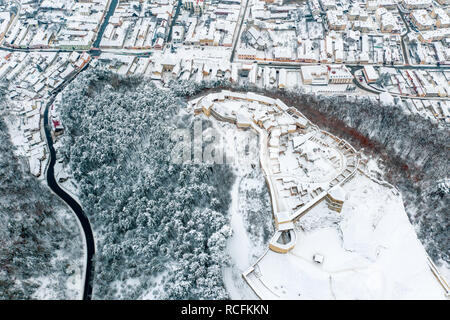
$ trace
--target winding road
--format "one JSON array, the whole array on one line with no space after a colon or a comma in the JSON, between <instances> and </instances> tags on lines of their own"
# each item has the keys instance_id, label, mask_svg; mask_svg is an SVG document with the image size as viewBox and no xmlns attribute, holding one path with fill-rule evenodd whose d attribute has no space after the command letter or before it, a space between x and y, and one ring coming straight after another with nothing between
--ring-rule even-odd
<instances>
[{"instance_id":1,"label":"winding road","mask_svg":"<svg viewBox=\"0 0 450 320\"><path fill-rule=\"evenodd\" d=\"M92 290L93 288L92 283L94 267L92 259L95 253L95 244L92 229L88 218L84 213L80 204L59 186L55 178L54 170L54 166L56 162L56 153L53 144L53 140L51 134L51 130L49 122L49 107L53 102L53 98L46 106L43 117L45 134L46 140L50 154L50 160L46 172L46 177L47 183L51 190L65 202L73 211L76 215L82 227L85 238L87 253L86 259L87 258L84 276L84 281L83 300L90 300L92 295Z\"/></svg>"}]
</instances>

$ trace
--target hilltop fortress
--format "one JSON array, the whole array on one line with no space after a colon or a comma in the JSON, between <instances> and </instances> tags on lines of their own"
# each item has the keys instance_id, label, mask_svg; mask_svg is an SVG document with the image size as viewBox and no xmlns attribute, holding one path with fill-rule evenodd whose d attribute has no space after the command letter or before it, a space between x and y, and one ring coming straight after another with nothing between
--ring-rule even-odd
<instances>
[{"instance_id":1,"label":"hilltop fortress","mask_svg":"<svg viewBox=\"0 0 450 320\"><path fill-rule=\"evenodd\" d=\"M188 105L196 115L203 114L216 120L233 124L240 129L255 131L259 138L259 160L270 195L275 227L275 231L264 254L241 275L260 299L324 299L437 298L444 297L442 286L448 293L448 285L441 281L407 217L400 194L393 186L373 178L365 172L362 157L348 142L320 129L295 108L288 106L280 100L249 92L245 93L225 90L191 100ZM305 231L302 227L302 222L314 226Z\"/></svg>"},{"instance_id":2,"label":"hilltop fortress","mask_svg":"<svg viewBox=\"0 0 450 320\"><path fill-rule=\"evenodd\" d=\"M218 120L233 123L239 128L251 128L259 135L260 143L260 163L270 192L275 223L277 230L270 243L270 249L280 253L286 253L294 247L296 242L296 237L293 231L294 223L318 203L326 199L328 206L339 213L345 200L345 192L340 187L345 183L355 174L359 164L359 156L355 149L347 142L327 132L321 130L296 109L288 106L279 99L274 99L253 93L238 93L224 90L218 93L213 93L194 100L190 102L196 114L203 113L207 116L212 116Z\"/></svg>"}]
</instances>

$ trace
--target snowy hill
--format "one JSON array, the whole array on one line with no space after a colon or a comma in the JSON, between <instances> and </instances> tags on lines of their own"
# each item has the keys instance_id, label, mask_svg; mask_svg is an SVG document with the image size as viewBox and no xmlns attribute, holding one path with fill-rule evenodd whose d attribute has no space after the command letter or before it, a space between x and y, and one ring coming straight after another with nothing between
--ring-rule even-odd
<instances>
[{"instance_id":1,"label":"snowy hill","mask_svg":"<svg viewBox=\"0 0 450 320\"><path fill-rule=\"evenodd\" d=\"M247 275L248 281L259 297L265 299L445 299L444 291L428 266L426 253L406 215L401 197L395 189L380 185L362 174L358 175L344 186L347 196L341 213L332 211L322 202L305 215L296 225L297 244L293 250L287 254L281 254L268 250L261 260L252 267ZM324 257L322 263L315 262L312 257L317 254Z\"/></svg>"}]
</instances>

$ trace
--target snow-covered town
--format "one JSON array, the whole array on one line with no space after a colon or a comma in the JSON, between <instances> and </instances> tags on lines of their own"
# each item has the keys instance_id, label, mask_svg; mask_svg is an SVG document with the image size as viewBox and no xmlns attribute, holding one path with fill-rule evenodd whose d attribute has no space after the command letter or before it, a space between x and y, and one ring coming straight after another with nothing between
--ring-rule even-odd
<instances>
[{"instance_id":1,"label":"snow-covered town","mask_svg":"<svg viewBox=\"0 0 450 320\"><path fill-rule=\"evenodd\" d=\"M364 134L354 133L362 121L341 117L325 121L326 111L310 108L306 116L295 103L299 96L306 96L305 105L312 101L340 101L342 109L357 103L395 111L398 116L420 122L420 127L429 126L436 138L450 129L450 0L42 0L0 0L0 93L8 107L0 110L17 157L22 157L31 176L44 184L49 184L48 169L59 188L82 207L84 187L80 184L81 168L77 172L68 158L68 144L72 115L65 111L65 90L84 74L96 69L116 77L105 88L120 91L119 85L128 78L164 92L184 92L188 114L212 122L212 126L227 126L258 141L258 161L270 204L274 229L267 243L252 251L249 239L245 240L248 254L236 253L236 249L227 251L236 265L225 273L225 286L233 299L443 299L449 297L450 264L441 257L439 264L430 256L415 224L410 221L420 216L398 186L384 181L382 177L396 178L403 173L415 182L422 182L423 175L414 176L411 163L398 165L405 172L394 174L364 152L378 153L380 159L400 162L401 156L392 153L411 142L390 142L392 150L376 139L376 129ZM88 260L84 273L72 266L83 289L83 298L91 299L92 289L89 285L91 252L86 248ZM354 144L332 131L338 125L346 126L342 131L353 136L359 145ZM101 90L89 82L85 99L91 99ZM95 124L101 132L112 120L108 115ZM448 176L442 176L438 188L448 190ZM417 157L413 159L423 168L431 157ZM94 229L94 236L108 239L102 228ZM245 230L234 231L232 236L246 238ZM162 297L145 291L140 297ZM79 222L85 235L87 222ZM177 118L168 112L160 118ZM376 126L389 122L383 117ZM97 110L86 116L96 118ZM93 107L100 99L89 101ZM111 156L99 154L99 160ZM236 206L236 195L230 206Z\"/></svg>"}]
</instances>

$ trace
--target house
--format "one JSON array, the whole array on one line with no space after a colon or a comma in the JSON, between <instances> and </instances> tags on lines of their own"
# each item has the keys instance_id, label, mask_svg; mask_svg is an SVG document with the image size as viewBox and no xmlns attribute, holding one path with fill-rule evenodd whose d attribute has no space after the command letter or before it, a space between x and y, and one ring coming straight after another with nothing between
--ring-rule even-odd
<instances>
[{"instance_id":1,"label":"house","mask_svg":"<svg viewBox=\"0 0 450 320\"><path fill-rule=\"evenodd\" d=\"M391 33L394 31L400 30L399 29L399 27L394 17L391 12L388 11L383 14L382 14L380 23L381 25L381 32L387 33Z\"/></svg>"},{"instance_id":2,"label":"house","mask_svg":"<svg viewBox=\"0 0 450 320\"><path fill-rule=\"evenodd\" d=\"M420 9L422 10L416 10L411 13L411 18L413 22L419 30L428 30L432 29L435 25L435 21L431 17L426 10Z\"/></svg>"},{"instance_id":3,"label":"house","mask_svg":"<svg viewBox=\"0 0 450 320\"><path fill-rule=\"evenodd\" d=\"M373 83L377 81L379 77L379 75L377 71L375 70L373 66L369 65L363 67L363 73L366 79L367 83Z\"/></svg>"},{"instance_id":4,"label":"house","mask_svg":"<svg viewBox=\"0 0 450 320\"><path fill-rule=\"evenodd\" d=\"M343 13L341 10L328 10L326 14L329 29L332 30L345 30L347 25L347 18Z\"/></svg>"},{"instance_id":5,"label":"house","mask_svg":"<svg viewBox=\"0 0 450 320\"><path fill-rule=\"evenodd\" d=\"M168 55L164 55L162 60L161 63L161 64L163 68L163 72L171 72L174 68L177 63L177 60L174 55L170 55L170 54Z\"/></svg>"},{"instance_id":6,"label":"house","mask_svg":"<svg viewBox=\"0 0 450 320\"><path fill-rule=\"evenodd\" d=\"M324 260L324 257L322 255L318 254L314 254L313 257L313 261L319 264L322 264Z\"/></svg>"},{"instance_id":7,"label":"house","mask_svg":"<svg viewBox=\"0 0 450 320\"><path fill-rule=\"evenodd\" d=\"M439 28L446 28L450 27L450 18L446 11L441 8L434 8L431 14L431 17L436 18L436 26Z\"/></svg>"},{"instance_id":8,"label":"house","mask_svg":"<svg viewBox=\"0 0 450 320\"><path fill-rule=\"evenodd\" d=\"M0 12L0 41L3 39L7 31L11 21L11 16L9 12Z\"/></svg>"}]
</instances>

